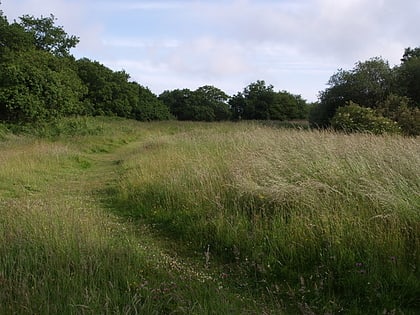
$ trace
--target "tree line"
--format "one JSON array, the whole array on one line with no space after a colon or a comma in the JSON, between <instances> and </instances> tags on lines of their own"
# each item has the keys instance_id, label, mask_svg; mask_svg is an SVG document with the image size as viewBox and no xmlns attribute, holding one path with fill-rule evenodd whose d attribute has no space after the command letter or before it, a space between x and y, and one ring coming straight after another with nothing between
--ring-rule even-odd
<instances>
[{"instance_id":1,"label":"tree line","mask_svg":"<svg viewBox=\"0 0 420 315\"><path fill-rule=\"evenodd\" d=\"M124 71L113 71L98 62L84 58L77 60L70 54L70 49L75 47L80 40L75 36L69 36L61 26L56 26L54 16L36 18L26 15L20 18L20 22L9 23L0 10L0 121L14 123L36 123L62 117L80 115L113 115L141 120L170 119L169 109L147 88L135 82L130 82L128 74Z\"/></svg>"},{"instance_id":2,"label":"tree line","mask_svg":"<svg viewBox=\"0 0 420 315\"><path fill-rule=\"evenodd\" d=\"M124 71L114 71L100 63L86 58L76 60L69 51L79 43L79 38L73 35L68 35L62 27L55 24L56 20L53 15L37 18L27 15L20 17L18 22L10 23L0 10L0 122L29 124L47 121L61 117L82 115L93 116L101 115L125 117L142 121L174 119L204 121L218 121L234 119L304 119L307 115L307 104L301 97L284 91L276 93L272 86L260 81L251 84L232 98L214 86L203 86L193 91L188 89L165 91L158 97L147 88L131 80L129 74Z\"/></svg>"},{"instance_id":3,"label":"tree line","mask_svg":"<svg viewBox=\"0 0 420 315\"><path fill-rule=\"evenodd\" d=\"M66 33L62 26L57 26L55 16L37 18L27 15L20 17L18 22L10 23L0 9L0 122L31 124L68 116L95 116L102 115L123 117L142 121L176 119L181 120L210 121L235 120L285 120L308 119L313 128L333 128L347 131L394 132L415 135L420 134L420 48L406 48L399 65L392 67L383 58L373 58L364 62L357 62L352 70L340 70L331 76L326 89L320 92L317 104L309 104L300 96L284 91L275 91L273 86L262 80L250 84L232 97L214 86L206 85L195 90L179 89L164 92L157 96L147 88L131 80L129 74L124 71L113 71L99 62L83 58L77 60L69 51L79 43L79 38Z\"/></svg>"}]
</instances>

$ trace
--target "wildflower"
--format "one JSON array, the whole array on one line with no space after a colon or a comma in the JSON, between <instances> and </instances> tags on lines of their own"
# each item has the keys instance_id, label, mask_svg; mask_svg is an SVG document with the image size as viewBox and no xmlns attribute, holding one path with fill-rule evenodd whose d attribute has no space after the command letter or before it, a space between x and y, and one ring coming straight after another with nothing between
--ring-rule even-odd
<instances>
[{"instance_id":1,"label":"wildflower","mask_svg":"<svg viewBox=\"0 0 420 315\"><path fill-rule=\"evenodd\" d=\"M354 265L357 267L362 267L363 265L363 263L359 262L358 262Z\"/></svg>"}]
</instances>

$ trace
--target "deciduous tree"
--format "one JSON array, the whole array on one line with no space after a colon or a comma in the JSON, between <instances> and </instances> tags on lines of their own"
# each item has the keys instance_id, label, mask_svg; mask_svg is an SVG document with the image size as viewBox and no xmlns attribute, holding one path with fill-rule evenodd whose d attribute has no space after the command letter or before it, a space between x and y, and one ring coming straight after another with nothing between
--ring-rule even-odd
<instances>
[{"instance_id":1,"label":"deciduous tree","mask_svg":"<svg viewBox=\"0 0 420 315\"><path fill-rule=\"evenodd\" d=\"M35 18L35 17L28 15L20 16L20 25L24 28L27 33L32 35L34 40L35 46L39 49L44 50L58 56L70 56L70 49L75 47L79 42L79 38L73 35L68 35L64 30L62 26L56 26L55 24L56 18L52 14L48 17Z\"/></svg>"}]
</instances>

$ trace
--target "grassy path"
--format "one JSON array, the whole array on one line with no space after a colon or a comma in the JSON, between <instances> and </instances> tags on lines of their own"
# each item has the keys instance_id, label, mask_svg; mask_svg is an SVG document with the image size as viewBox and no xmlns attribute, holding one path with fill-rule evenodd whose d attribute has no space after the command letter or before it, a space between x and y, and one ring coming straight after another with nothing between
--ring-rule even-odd
<instances>
[{"instance_id":1,"label":"grassy path","mask_svg":"<svg viewBox=\"0 0 420 315\"><path fill-rule=\"evenodd\" d=\"M48 143L32 141L4 146L0 157L4 166L0 172L0 210L2 214L0 221L0 283L2 287L0 294L0 314L261 314L278 312L265 310L244 291L233 288L225 278L220 268L206 261L204 253L198 253L188 256L178 253L176 242L158 234L149 226L138 221L132 222L112 214L117 210L110 207L108 194L118 179L121 162L135 151L142 141L129 142L108 152L81 153L73 151L70 146L57 143Z\"/></svg>"},{"instance_id":2,"label":"grassy path","mask_svg":"<svg viewBox=\"0 0 420 315\"><path fill-rule=\"evenodd\" d=\"M56 135L53 141L38 137L6 135L0 142L0 314L336 314L418 314L419 218L419 139L365 135L343 135L330 132L305 132L267 128L252 124L200 124L171 122L145 123L114 119L96 118L64 121L61 126L67 133Z\"/></svg>"}]
</instances>

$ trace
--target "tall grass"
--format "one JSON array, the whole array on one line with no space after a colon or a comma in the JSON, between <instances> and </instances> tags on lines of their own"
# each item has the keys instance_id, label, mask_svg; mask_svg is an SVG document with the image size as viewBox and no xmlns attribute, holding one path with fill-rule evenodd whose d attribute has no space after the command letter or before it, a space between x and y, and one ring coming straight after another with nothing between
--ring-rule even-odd
<instances>
[{"instance_id":1,"label":"tall grass","mask_svg":"<svg viewBox=\"0 0 420 315\"><path fill-rule=\"evenodd\" d=\"M380 312L398 310L414 313L420 306L419 266L420 260L420 143L418 138L406 138L391 136L347 135L324 131L279 130L247 124L214 124L211 128L199 127L182 133L151 136L122 165L117 200L129 216L146 218L167 232L195 248L209 249L211 253L243 270L261 287L273 294L295 301L303 311L324 312L338 312L343 310L363 313L368 309Z\"/></svg>"},{"instance_id":2,"label":"tall grass","mask_svg":"<svg viewBox=\"0 0 420 315\"><path fill-rule=\"evenodd\" d=\"M95 132L73 132L80 122L64 121L60 132L52 137L42 138L25 135L12 135L6 131L0 147L0 314L238 314L250 312L256 307L247 297L237 295L224 288L216 274L209 270L201 270L168 252L164 244L142 225L128 222L110 214L99 192L110 186L114 180L119 162L131 149L128 143L135 140L140 141L150 133L160 134L158 125L139 124L131 121L92 119L87 122ZM178 128L168 125L165 132L171 133ZM65 130L71 125L71 133Z\"/></svg>"}]
</instances>

